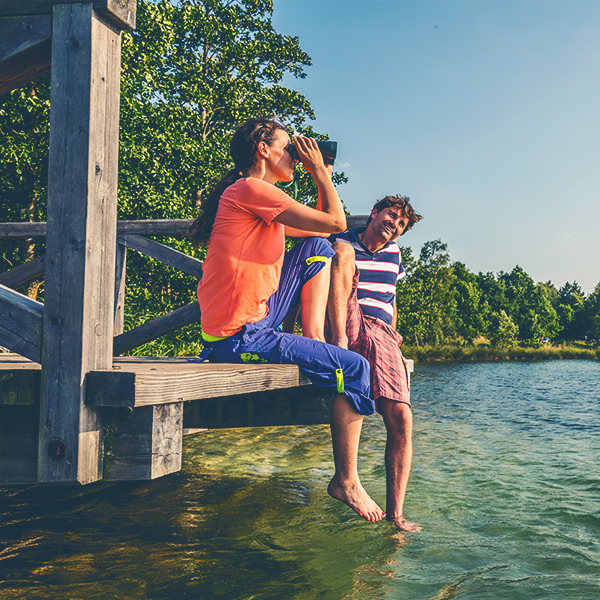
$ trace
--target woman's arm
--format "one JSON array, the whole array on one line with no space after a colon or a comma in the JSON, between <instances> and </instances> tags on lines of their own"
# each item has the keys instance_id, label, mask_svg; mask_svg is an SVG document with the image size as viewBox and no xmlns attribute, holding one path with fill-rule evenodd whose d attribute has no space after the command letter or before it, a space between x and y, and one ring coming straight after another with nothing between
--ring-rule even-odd
<instances>
[{"instance_id":1,"label":"woman's arm","mask_svg":"<svg viewBox=\"0 0 600 600\"><path fill-rule=\"evenodd\" d=\"M296 137L295 142L296 148L305 168L311 173L317 185L318 191L317 210L297 202L275 217L274 221L281 223L291 230L300 230L308 232L304 235L310 235L316 233L336 233L346 230L346 218L342 204L331 178L331 168L324 165L323 158L315 140L311 138Z\"/></svg>"}]
</instances>

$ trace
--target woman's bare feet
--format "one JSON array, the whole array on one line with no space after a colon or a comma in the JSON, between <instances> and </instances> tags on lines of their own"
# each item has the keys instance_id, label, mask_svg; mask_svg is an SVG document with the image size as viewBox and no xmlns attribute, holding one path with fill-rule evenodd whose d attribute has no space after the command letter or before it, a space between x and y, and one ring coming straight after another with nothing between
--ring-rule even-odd
<instances>
[{"instance_id":1,"label":"woman's bare feet","mask_svg":"<svg viewBox=\"0 0 600 600\"><path fill-rule=\"evenodd\" d=\"M386 518L395 524L397 528L403 531L414 533L419 533L422 531L422 527L416 523L408 521L403 516L395 517L387 516Z\"/></svg>"},{"instance_id":2,"label":"woman's bare feet","mask_svg":"<svg viewBox=\"0 0 600 600\"><path fill-rule=\"evenodd\" d=\"M360 516L371 522L376 522L381 520L385 517L385 513L368 494L359 482L346 487L340 483L336 476L333 477L328 486L328 493L331 497L340 501L347 505Z\"/></svg>"}]
</instances>

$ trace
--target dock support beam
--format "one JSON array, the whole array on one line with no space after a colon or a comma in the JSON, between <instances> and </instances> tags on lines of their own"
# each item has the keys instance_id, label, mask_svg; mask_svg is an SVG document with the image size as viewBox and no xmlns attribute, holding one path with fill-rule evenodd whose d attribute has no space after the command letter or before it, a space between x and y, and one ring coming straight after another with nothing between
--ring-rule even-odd
<instances>
[{"instance_id":1,"label":"dock support beam","mask_svg":"<svg viewBox=\"0 0 600 600\"><path fill-rule=\"evenodd\" d=\"M85 405L85 374L92 370L110 370L112 365L115 265L120 73L120 29L97 14L92 3L54 4L52 22L51 108L45 303L44 307L38 472L38 482L70 482L89 483L102 478L101 424L95 409Z\"/></svg>"}]
</instances>

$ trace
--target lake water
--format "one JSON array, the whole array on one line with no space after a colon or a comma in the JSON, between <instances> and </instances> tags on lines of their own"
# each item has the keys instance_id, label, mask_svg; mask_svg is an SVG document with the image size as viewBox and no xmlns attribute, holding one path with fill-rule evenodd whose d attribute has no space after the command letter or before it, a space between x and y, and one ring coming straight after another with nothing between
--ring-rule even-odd
<instances>
[{"instance_id":1,"label":"lake water","mask_svg":"<svg viewBox=\"0 0 600 600\"><path fill-rule=\"evenodd\" d=\"M595 600L600 598L600 362L558 361L538 363L418 364L413 375L415 461L406 504L406 516L425 526L422 535L398 533L388 522L369 524L324 493L332 468L328 427L271 428L213 431L185 438L183 472L153 482L95 485L79 488L0 489L0 599L111 599L370 600L530 599ZM386 492L382 456L386 437L380 417L372 416L365 421L359 466L365 487L382 503Z\"/></svg>"}]
</instances>

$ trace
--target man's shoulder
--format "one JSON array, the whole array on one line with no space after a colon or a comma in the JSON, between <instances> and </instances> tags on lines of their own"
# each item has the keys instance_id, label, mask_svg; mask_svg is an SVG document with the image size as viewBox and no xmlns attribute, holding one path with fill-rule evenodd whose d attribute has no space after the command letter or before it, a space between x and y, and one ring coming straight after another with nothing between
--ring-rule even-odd
<instances>
[{"instance_id":1,"label":"man's shoulder","mask_svg":"<svg viewBox=\"0 0 600 600\"><path fill-rule=\"evenodd\" d=\"M362 228L356 228L354 229L348 229L342 232L338 233L331 234L328 238L332 243L339 240L341 241L345 241L350 243L354 242L359 239L358 236Z\"/></svg>"}]
</instances>

